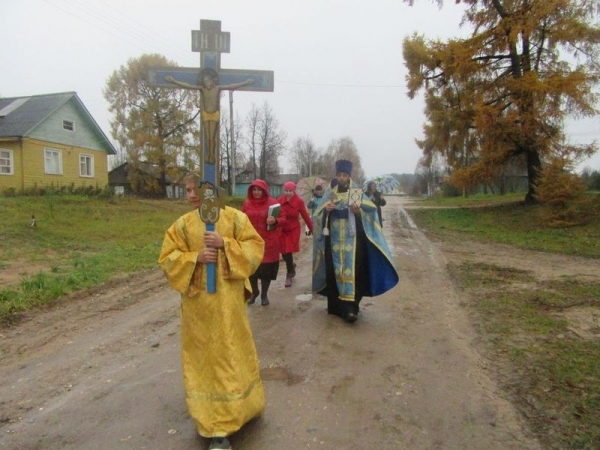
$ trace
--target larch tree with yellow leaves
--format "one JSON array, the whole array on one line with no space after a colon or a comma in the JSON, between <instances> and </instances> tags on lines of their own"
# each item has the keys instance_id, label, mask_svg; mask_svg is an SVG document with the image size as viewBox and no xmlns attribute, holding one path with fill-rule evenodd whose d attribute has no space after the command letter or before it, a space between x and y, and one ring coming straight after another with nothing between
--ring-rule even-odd
<instances>
[{"instance_id":1,"label":"larch tree with yellow leaves","mask_svg":"<svg viewBox=\"0 0 600 450\"><path fill-rule=\"evenodd\" d=\"M598 151L596 142L577 145L567 142L564 126L567 117L590 117L596 115L597 94L595 90L600 76L599 48L600 40L600 3L596 0L454 0L465 8L462 25L473 27L469 37L445 41L431 40L416 34L406 38L403 44L403 56L407 70L408 97L414 98L420 91L424 91L426 123L423 128L424 138L416 142L423 152L423 162L431 161L433 154L442 154L451 170L451 182L458 187L466 188L491 180L508 167L520 165L528 172L528 191L526 199L532 202L544 162L551 160L555 152L569 149L569 158L574 161ZM436 0L441 8L444 0ZM404 0L411 5L415 0Z\"/></svg>"}]
</instances>

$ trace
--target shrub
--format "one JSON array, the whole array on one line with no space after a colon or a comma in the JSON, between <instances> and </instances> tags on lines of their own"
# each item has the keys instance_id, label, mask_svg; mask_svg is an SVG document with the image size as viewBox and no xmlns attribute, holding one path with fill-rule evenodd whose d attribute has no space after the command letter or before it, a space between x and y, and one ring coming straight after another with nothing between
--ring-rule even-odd
<instances>
[{"instance_id":1,"label":"shrub","mask_svg":"<svg viewBox=\"0 0 600 450\"><path fill-rule=\"evenodd\" d=\"M553 227L565 227L583 224L586 220L585 207L589 201L585 196L587 189L585 182L577 175L567 170L567 164L564 160L557 158L546 164L540 174L540 178L536 188L536 199L544 205L540 210L543 220Z\"/></svg>"}]
</instances>

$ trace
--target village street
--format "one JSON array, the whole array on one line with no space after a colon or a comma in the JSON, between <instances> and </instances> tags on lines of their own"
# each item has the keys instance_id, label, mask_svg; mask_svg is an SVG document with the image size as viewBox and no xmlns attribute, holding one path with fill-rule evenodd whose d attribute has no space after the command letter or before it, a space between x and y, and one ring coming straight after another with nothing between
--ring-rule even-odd
<instances>
[{"instance_id":1,"label":"village street","mask_svg":"<svg viewBox=\"0 0 600 450\"><path fill-rule=\"evenodd\" d=\"M477 340L459 296L446 272L447 256L415 227L403 208L405 199L390 196L384 209L384 229L402 280L396 288L381 297L364 298L358 322L351 325L326 313L326 301L310 295L312 240L302 237L303 251L296 256L298 274L291 288L284 288L285 264L281 265L279 279L272 285L270 306L248 306L266 391L267 408L263 417L252 422L231 439L236 450L289 450L304 449L517 450L541 448L511 404L499 389L485 359L477 353ZM198 437L186 410L179 356L178 294L170 289L159 269L117 278L107 285L78 296L51 311L42 312L15 327L0 330L0 450L103 450L128 449L187 450L208 448L209 441Z\"/></svg>"}]
</instances>

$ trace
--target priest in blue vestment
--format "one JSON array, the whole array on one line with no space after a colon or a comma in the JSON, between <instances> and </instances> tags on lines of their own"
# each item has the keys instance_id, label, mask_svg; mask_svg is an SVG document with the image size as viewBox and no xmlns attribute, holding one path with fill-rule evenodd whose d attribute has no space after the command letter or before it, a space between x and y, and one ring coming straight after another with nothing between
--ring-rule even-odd
<instances>
[{"instance_id":1,"label":"priest in blue vestment","mask_svg":"<svg viewBox=\"0 0 600 450\"><path fill-rule=\"evenodd\" d=\"M352 162L347 160L337 160L336 165L336 184L326 190L316 208L313 217L314 228L313 251L313 270L312 291L327 297L328 314L338 315L349 323L355 322L358 317L360 300L365 296L370 297L381 295L394 287L399 282L399 277L394 267L393 257L383 233L377 214L376 206L351 179Z\"/></svg>"}]
</instances>

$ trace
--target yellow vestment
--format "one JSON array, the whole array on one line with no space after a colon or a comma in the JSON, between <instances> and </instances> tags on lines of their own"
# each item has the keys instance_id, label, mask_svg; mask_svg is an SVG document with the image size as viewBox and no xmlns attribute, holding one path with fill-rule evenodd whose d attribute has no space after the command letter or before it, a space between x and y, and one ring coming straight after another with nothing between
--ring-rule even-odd
<instances>
[{"instance_id":1,"label":"yellow vestment","mask_svg":"<svg viewBox=\"0 0 600 450\"><path fill-rule=\"evenodd\" d=\"M171 287L181 293L181 355L188 410L196 422L199 434L206 437L228 436L241 428L245 423L261 414L265 408L264 389L260 378L258 358L246 310L245 297L249 284L247 279L260 266L264 251L264 242L249 221L246 215L233 208L225 207L221 212L219 221L215 225L215 231L224 238L224 248L220 249L216 269L216 294L206 293L206 274L205 265L197 262L198 252L205 247L204 242L205 225L195 210L180 217L166 232L159 261Z\"/></svg>"}]
</instances>

